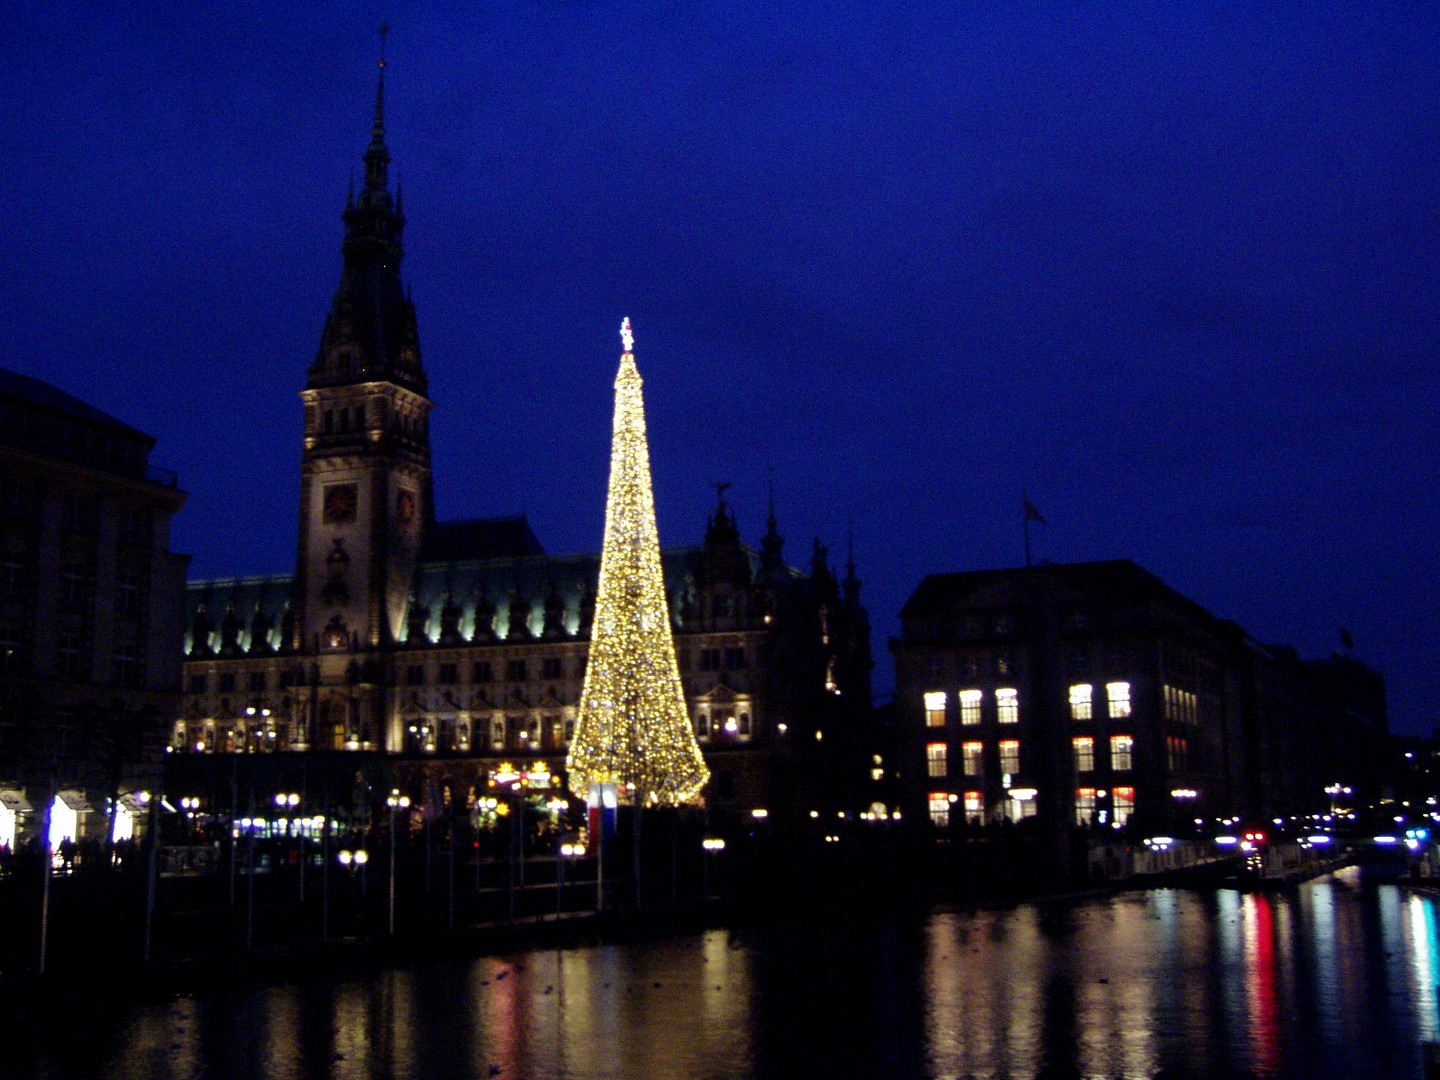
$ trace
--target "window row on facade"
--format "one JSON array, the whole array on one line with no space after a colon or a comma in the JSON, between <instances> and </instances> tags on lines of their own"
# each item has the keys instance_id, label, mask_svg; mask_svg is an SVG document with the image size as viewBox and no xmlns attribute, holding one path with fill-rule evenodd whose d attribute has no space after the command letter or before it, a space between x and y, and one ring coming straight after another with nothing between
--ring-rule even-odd
<instances>
[{"instance_id":1,"label":"window row on facade","mask_svg":"<svg viewBox=\"0 0 1440 1080\"><path fill-rule=\"evenodd\" d=\"M1002 820L1019 820L1036 815L1036 792L1026 789L1023 798L1008 797L987 807L984 792L972 789L957 792L931 791L927 797L930 824L944 829L961 821L970 825L979 825ZM1135 790L1133 786L1120 785L1109 789L1082 786L1075 789L1075 823L1081 826L1123 826L1129 819L1135 808Z\"/></svg>"}]
</instances>

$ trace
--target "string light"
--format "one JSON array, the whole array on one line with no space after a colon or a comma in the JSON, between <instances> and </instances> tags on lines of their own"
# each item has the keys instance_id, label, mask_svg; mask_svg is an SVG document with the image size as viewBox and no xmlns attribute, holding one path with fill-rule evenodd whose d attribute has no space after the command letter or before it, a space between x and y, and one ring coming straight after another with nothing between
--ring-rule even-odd
<instances>
[{"instance_id":1,"label":"string light","mask_svg":"<svg viewBox=\"0 0 1440 1080\"><path fill-rule=\"evenodd\" d=\"M591 783L613 783L638 804L680 804L695 801L710 774L688 720L665 596L648 455L641 380L634 358L629 318L620 329L624 348L617 376L611 465L604 535L592 635L576 730L568 758L569 784L583 798Z\"/></svg>"}]
</instances>

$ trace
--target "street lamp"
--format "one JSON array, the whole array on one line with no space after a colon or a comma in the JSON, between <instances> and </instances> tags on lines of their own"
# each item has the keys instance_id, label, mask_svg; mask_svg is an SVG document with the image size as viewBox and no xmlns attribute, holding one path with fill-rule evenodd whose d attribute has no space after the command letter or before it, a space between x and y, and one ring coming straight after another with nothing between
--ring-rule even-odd
<instances>
[{"instance_id":1,"label":"street lamp","mask_svg":"<svg viewBox=\"0 0 1440 1080\"><path fill-rule=\"evenodd\" d=\"M409 797L400 794L398 789L393 789L386 801L390 810L389 816L389 842L390 854L389 877L388 920L389 935L393 937L395 930L395 891L396 869L395 830L396 810L408 808L411 804Z\"/></svg>"},{"instance_id":2,"label":"street lamp","mask_svg":"<svg viewBox=\"0 0 1440 1080\"><path fill-rule=\"evenodd\" d=\"M710 863L713 856L725 849L726 844L724 838L707 837L702 840L702 846L704 853L704 858L702 863L703 871L703 890L704 898L708 899L710 895Z\"/></svg>"}]
</instances>

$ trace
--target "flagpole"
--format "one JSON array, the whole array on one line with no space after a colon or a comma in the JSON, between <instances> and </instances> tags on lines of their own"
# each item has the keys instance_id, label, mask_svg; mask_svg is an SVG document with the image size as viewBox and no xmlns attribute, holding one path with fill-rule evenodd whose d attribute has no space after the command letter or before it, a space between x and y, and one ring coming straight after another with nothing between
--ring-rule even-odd
<instances>
[{"instance_id":1,"label":"flagpole","mask_svg":"<svg viewBox=\"0 0 1440 1080\"><path fill-rule=\"evenodd\" d=\"M1028 496L1022 488L1022 518L1024 534L1025 565L1027 570L1031 568L1030 519Z\"/></svg>"}]
</instances>

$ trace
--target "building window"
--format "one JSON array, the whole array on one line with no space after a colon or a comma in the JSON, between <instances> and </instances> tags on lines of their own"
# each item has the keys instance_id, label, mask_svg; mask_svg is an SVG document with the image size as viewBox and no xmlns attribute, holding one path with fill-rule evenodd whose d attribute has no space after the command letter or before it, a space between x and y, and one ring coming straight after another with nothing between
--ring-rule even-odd
<instances>
[{"instance_id":1,"label":"building window","mask_svg":"<svg viewBox=\"0 0 1440 1080\"><path fill-rule=\"evenodd\" d=\"M14 476L2 476L0 480L0 514L17 517L32 517L38 503L35 486L31 481L18 478Z\"/></svg>"},{"instance_id":2,"label":"building window","mask_svg":"<svg viewBox=\"0 0 1440 1080\"><path fill-rule=\"evenodd\" d=\"M1188 741L1185 737L1173 736L1166 736L1168 766L1171 773L1183 773L1188 771Z\"/></svg>"},{"instance_id":3,"label":"building window","mask_svg":"<svg viewBox=\"0 0 1440 1080\"><path fill-rule=\"evenodd\" d=\"M479 683L488 683L492 681L492 675L491 666L488 661L478 661L474 663L472 670L472 682Z\"/></svg>"},{"instance_id":4,"label":"building window","mask_svg":"<svg viewBox=\"0 0 1440 1080\"><path fill-rule=\"evenodd\" d=\"M11 674L19 674L25 671L28 659L25 644L19 626L12 623L0 623L0 673Z\"/></svg>"},{"instance_id":5,"label":"building window","mask_svg":"<svg viewBox=\"0 0 1440 1080\"><path fill-rule=\"evenodd\" d=\"M942 778L946 776L948 771L947 764L947 745L941 742L927 744L926 749L928 776L932 778Z\"/></svg>"},{"instance_id":6,"label":"building window","mask_svg":"<svg viewBox=\"0 0 1440 1080\"><path fill-rule=\"evenodd\" d=\"M7 553L0 557L0 594L11 595L22 595L26 590L29 578L25 561L20 553Z\"/></svg>"},{"instance_id":7,"label":"building window","mask_svg":"<svg viewBox=\"0 0 1440 1080\"><path fill-rule=\"evenodd\" d=\"M1194 725L1198 718L1197 694L1169 685L1163 686L1164 696L1165 719L1172 723L1187 724Z\"/></svg>"},{"instance_id":8,"label":"building window","mask_svg":"<svg viewBox=\"0 0 1440 1080\"><path fill-rule=\"evenodd\" d=\"M717 648L707 648L700 650L700 670L707 672L721 670L721 650Z\"/></svg>"},{"instance_id":9,"label":"building window","mask_svg":"<svg viewBox=\"0 0 1440 1080\"><path fill-rule=\"evenodd\" d=\"M1003 724L1012 724L1018 722L1018 698L1017 691L1012 688L1001 688L996 690L997 712L998 721Z\"/></svg>"},{"instance_id":10,"label":"building window","mask_svg":"<svg viewBox=\"0 0 1440 1080\"><path fill-rule=\"evenodd\" d=\"M1094 771L1094 739L1090 737L1077 737L1072 740L1076 772L1087 773Z\"/></svg>"},{"instance_id":11,"label":"building window","mask_svg":"<svg viewBox=\"0 0 1440 1080\"><path fill-rule=\"evenodd\" d=\"M1069 689L1069 696L1072 720L1079 721L1091 720L1093 716L1092 705L1092 684L1084 683L1071 685Z\"/></svg>"},{"instance_id":12,"label":"building window","mask_svg":"<svg viewBox=\"0 0 1440 1080\"><path fill-rule=\"evenodd\" d=\"M995 663L995 668L997 676L1011 676L1014 672L1014 668L1013 661L1010 654L1002 653L996 656Z\"/></svg>"},{"instance_id":13,"label":"building window","mask_svg":"<svg viewBox=\"0 0 1440 1080\"><path fill-rule=\"evenodd\" d=\"M983 694L981 690L975 689L961 690L959 694L960 708L960 716L962 725L978 725L981 721L981 705Z\"/></svg>"},{"instance_id":14,"label":"building window","mask_svg":"<svg viewBox=\"0 0 1440 1080\"><path fill-rule=\"evenodd\" d=\"M424 674L424 666L419 664L407 665L406 680L407 685L412 686L416 686L423 685L425 681Z\"/></svg>"},{"instance_id":15,"label":"building window","mask_svg":"<svg viewBox=\"0 0 1440 1080\"><path fill-rule=\"evenodd\" d=\"M146 507L125 507L120 510L118 523L119 539L123 542L146 544L150 541L150 510Z\"/></svg>"},{"instance_id":16,"label":"building window","mask_svg":"<svg viewBox=\"0 0 1440 1080\"><path fill-rule=\"evenodd\" d=\"M999 744L1000 766L1001 773L1012 777L1019 773L1020 757L1020 744L1018 740L1002 740Z\"/></svg>"},{"instance_id":17,"label":"building window","mask_svg":"<svg viewBox=\"0 0 1440 1080\"><path fill-rule=\"evenodd\" d=\"M234 693L236 686L236 676L234 672L224 672L219 674L218 679L218 689L220 693Z\"/></svg>"},{"instance_id":18,"label":"building window","mask_svg":"<svg viewBox=\"0 0 1440 1080\"><path fill-rule=\"evenodd\" d=\"M527 662L523 659L512 659L507 662L506 673L507 681L518 682L526 681L528 679Z\"/></svg>"},{"instance_id":19,"label":"building window","mask_svg":"<svg viewBox=\"0 0 1440 1080\"><path fill-rule=\"evenodd\" d=\"M941 828L948 827L950 820L950 797L947 793L939 792L929 793L928 804L931 824Z\"/></svg>"},{"instance_id":20,"label":"building window","mask_svg":"<svg viewBox=\"0 0 1440 1080\"><path fill-rule=\"evenodd\" d=\"M82 679L88 674L88 666L84 660L83 643L79 634L71 633L60 633L57 637L57 652L60 677L67 679Z\"/></svg>"},{"instance_id":21,"label":"building window","mask_svg":"<svg viewBox=\"0 0 1440 1080\"><path fill-rule=\"evenodd\" d=\"M946 694L942 690L924 693L924 704L926 720L926 726L932 728L943 727L945 723Z\"/></svg>"},{"instance_id":22,"label":"building window","mask_svg":"<svg viewBox=\"0 0 1440 1080\"><path fill-rule=\"evenodd\" d=\"M262 671L257 671L249 673L249 690L252 692L264 692L266 689L266 673Z\"/></svg>"},{"instance_id":23,"label":"building window","mask_svg":"<svg viewBox=\"0 0 1440 1080\"><path fill-rule=\"evenodd\" d=\"M1110 718L1126 718L1131 716L1131 684L1126 681L1106 683L1106 690L1108 702L1108 714Z\"/></svg>"},{"instance_id":24,"label":"building window","mask_svg":"<svg viewBox=\"0 0 1440 1080\"><path fill-rule=\"evenodd\" d=\"M60 576L60 600L62 604L74 606L83 604L86 600L88 589L88 575L84 564L75 560L67 560L61 563Z\"/></svg>"},{"instance_id":25,"label":"building window","mask_svg":"<svg viewBox=\"0 0 1440 1080\"><path fill-rule=\"evenodd\" d=\"M189 693L194 694L204 694L206 690L207 679L205 674L201 673L195 673L190 675L189 682Z\"/></svg>"},{"instance_id":26,"label":"building window","mask_svg":"<svg viewBox=\"0 0 1440 1080\"><path fill-rule=\"evenodd\" d=\"M708 715L703 711L696 713L695 724L697 737L708 739L710 732Z\"/></svg>"},{"instance_id":27,"label":"building window","mask_svg":"<svg viewBox=\"0 0 1440 1080\"><path fill-rule=\"evenodd\" d=\"M455 685L459 682L458 675L458 665L454 663L440 663L438 673L438 682L443 685Z\"/></svg>"},{"instance_id":28,"label":"building window","mask_svg":"<svg viewBox=\"0 0 1440 1080\"><path fill-rule=\"evenodd\" d=\"M1130 771L1133 767L1132 762L1133 738L1128 735L1111 735L1110 740L1110 747L1111 769L1115 771Z\"/></svg>"},{"instance_id":29,"label":"building window","mask_svg":"<svg viewBox=\"0 0 1440 1080\"><path fill-rule=\"evenodd\" d=\"M968 657L961 661L960 668L961 673L964 678L970 679L977 678L979 671L979 665L977 661L974 657Z\"/></svg>"},{"instance_id":30,"label":"building window","mask_svg":"<svg viewBox=\"0 0 1440 1080\"><path fill-rule=\"evenodd\" d=\"M562 660L558 657L547 657L542 659L542 678L547 679L558 679L562 677Z\"/></svg>"},{"instance_id":31,"label":"building window","mask_svg":"<svg viewBox=\"0 0 1440 1080\"><path fill-rule=\"evenodd\" d=\"M114 677L117 684L124 686L137 686L140 682L141 672L137 645L134 641L120 640L115 643L113 658L114 662Z\"/></svg>"},{"instance_id":32,"label":"building window","mask_svg":"<svg viewBox=\"0 0 1440 1080\"><path fill-rule=\"evenodd\" d=\"M122 571L117 574L115 599L117 612L123 614L134 614L139 611L140 581L139 575L132 572Z\"/></svg>"},{"instance_id":33,"label":"building window","mask_svg":"<svg viewBox=\"0 0 1440 1080\"><path fill-rule=\"evenodd\" d=\"M1133 787L1117 787L1112 790L1113 800L1114 820L1117 825L1124 825L1134 809L1135 791Z\"/></svg>"},{"instance_id":34,"label":"building window","mask_svg":"<svg viewBox=\"0 0 1440 1080\"><path fill-rule=\"evenodd\" d=\"M1096 809L1097 791L1094 787L1083 787L1076 790L1076 825L1085 826L1093 824Z\"/></svg>"},{"instance_id":35,"label":"building window","mask_svg":"<svg viewBox=\"0 0 1440 1080\"><path fill-rule=\"evenodd\" d=\"M966 791L964 795L964 806L965 820L971 824L979 824L983 822L984 814L983 801L981 793L977 791Z\"/></svg>"},{"instance_id":36,"label":"building window","mask_svg":"<svg viewBox=\"0 0 1440 1080\"><path fill-rule=\"evenodd\" d=\"M80 532L91 533L95 531L98 519L98 500L96 496L68 493L62 499L61 525L63 529Z\"/></svg>"},{"instance_id":37,"label":"building window","mask_svg":"<svg viewBox=\"0 0 1440 1080\"><path fill-rule=\"evenodd\" d=\"M748 712L741 712L738 717L739 735L743 738L749 738L752 732L750 716Z\"/></svg>"},{"instance_id":38,"label":"building window","mask_svg":"<svg viewBox=\"0 0 1440 1080\"><path fill-rule=\"evenodd\" d=\"M745 648L741 647L730 647L725 649L724 656L725 668L732 670L743 670L746 666Z\"/></svg>"},{"instance_id":39,"label":"building window","mask_svg":"<svg viewBox=\"0 0 1440 1080\"><path fill-rule=\"evenodd\" d=\"M983 748L982 743L975 741L969 741L962 744L962 755L964 775L970 777L978 777L983 775L982 758Z\"/></svg>"}]
</instances>

